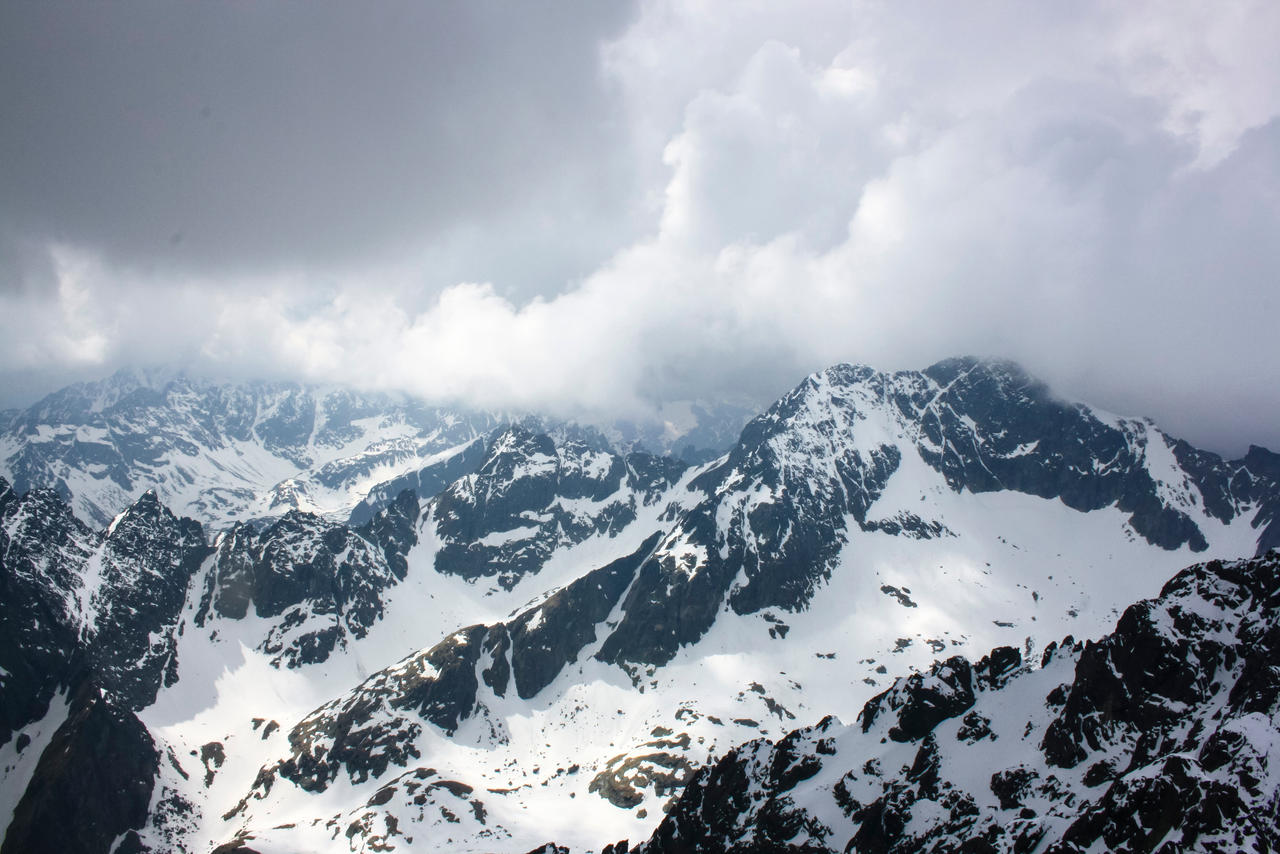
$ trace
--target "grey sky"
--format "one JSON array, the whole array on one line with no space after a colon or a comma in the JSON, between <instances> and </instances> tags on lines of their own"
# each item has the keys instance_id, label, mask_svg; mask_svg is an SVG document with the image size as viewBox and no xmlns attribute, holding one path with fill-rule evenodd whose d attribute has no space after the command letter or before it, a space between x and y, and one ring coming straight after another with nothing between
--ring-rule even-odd
<instances>
[{"instance_id":1,"label":"grey sky","mask_svg":"<svg viewBox=\"0 0 1280 854\"><path fill-rule=\"evenodd\" d=\"M779 393L806 373L842 359L899 369L961 352L1014 357L1070 394L1127 414L1149 414L1178 435L1232 453L1251 441L1280 446L1280 339L1273 332L1280 286L1280 8L1271 2L1114 4L734 3L647 0L636 6L596 3L7 3L0 10L0 406L20 403L57 385L135 363L176 363L227 376L281 376L401 388L438 399L589 414L634 413L658 398Z\"/></svg>"},{"instance_id":2,"label":"grey sky","mask_svg":"<svg viewBox=\"0 0 1280 854\"><path fill-rule=\"evenodd\" d=\"M9 228L102 251L115 264L166 273L194 269L231 283L236 274L278 267L355 270L384 254L410 250L450 232L528 215L528 208L559 197L567 220L625 219L627 142L617 104L598 69L597 43L620 32L631 12L625 4L459 2L131 3L9 3L0 8L0 108L6 118L0 141L0 203ZM602 261L600 248L579 254L578 265Z\"/></svg>"}]
</instances>

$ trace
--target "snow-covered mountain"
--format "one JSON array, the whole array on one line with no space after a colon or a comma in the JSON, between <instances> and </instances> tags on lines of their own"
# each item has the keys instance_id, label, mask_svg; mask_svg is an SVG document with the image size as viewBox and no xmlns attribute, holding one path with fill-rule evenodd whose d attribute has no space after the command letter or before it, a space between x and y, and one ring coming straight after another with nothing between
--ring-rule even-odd
<instances>
[{"instance_id":1,"label":"snow-covered mountain","mask_svg":"<svg viewBox=\"0 0 1280 854\"><path fill-rule=\"evenodd\" d=\"M454 458L500 421L493 415L427 407L403 397L307 387L289 383L222 384L153 372L123 371L103 381L69 386L13 417L0 437L1 468L20 493L33 488L54 488L87 523L100 527L149 488L174 510L218 527L236 520L278 516L292 508L342 517L382 482Z\"/></svg>"},{"instance_id":2,"label":"snow-covered mountain","mask_svg":"<svg viewBox=\"0 0 1280 854\"><path fill-rule=\"evenodd\" d=\"M276 382L217 383L170 372L126 370L101 381L74 385L52 394L26 410L0 414L0 471L21 494L33 488L53 488L91 525L102 526L146 490L154 489L167 506L218 530L238 521L275 518L295 509L362 524L406 488L428 497L477 467L490 432L515 421L553 432L559 423L537 417L429 406L406 396ZM609 423L600 435L624 450L648 448L703 462L728 448L752 413L741 403L666 403L651 420Z\"/></svg>"},{"instance_id":3,"label":"snow-covered mountain","mask_svg":"<svg viewBox=\"0 0 1280 854\"><path fill-rule=\"evenodd\" d=\"M697 767L756 737L776 738L832 714L848 721L896 676L957 655L976 660L994 647L1012 647L1030 662L1050 640L1100 637L1130 603L1155 595L1178 570L1194 561L1261 555L1280 540L1280 457L1260 448L1230 462L1167 437L1147 420L1120 418L1059 399L1011 364L964 359L896 375L843 365L816 374L747 425L729 453L702 465L625 449L600 432L533 421L504 426L465 446L465 471L440 473L427 498L386 486L346 523L295 509L268 522L214 531L175 517L146 495L102 533L93 533L51 492L4 491L2 581L24 596L0 611L5 723L0 742L5 797L28 842L76 784L66 760L47 763L39 751L56 740L63 756L117 738L152 757L95 807L119 821L99 829L97 839L127 838L132 850L430 850L525 852L551 839L580 851L649 836ZM85 624L83 602L132 601L137 587L155 583L121 555L154 553L167 583L185 591L145 609L94 607L88 614L112 614L112 631L146 641L132 686ZM106 547L151 516L162 548Z\"/></svg>"},{"instance_id":4,"label":"snow-covered mountain","mask_svg":"<svg viewBox=\"0 0 1280 854\"><path fill-rule=\"evenodd\" d=\"M855 851L871 854L926 851L1056 852L1111 851L1275 851L1280 845L1280 555L1191 566L1166 584L1159 597L1128 607L1111 633L1097 642L1068 638L1048 646L1038 661L1027 661L1012 647L998 648L974 664L957 655L904 678L868 702L852 727L830 717L776 741L754 740L699 771L642 852Z\"/></svg>"},{"instance_id":5,"label":"snow-covered mountain","mask_svg":"<svg viewBox=\"0 0 1280 854\"><path fill-rule=\"evenodd\" d=\"M149 493L119 515L105 532L91 532L50 489L19 496L0 480L0 552L4 553L0 582L0 689L0 816L8 828L1 851L103 850L117 835L146 821L157 764L153 739L134 713L153 704L162 686L175 684L175 632L192 577L209 551L200 525L190 520L176 518Z\"/></svg>"}]
</instances>

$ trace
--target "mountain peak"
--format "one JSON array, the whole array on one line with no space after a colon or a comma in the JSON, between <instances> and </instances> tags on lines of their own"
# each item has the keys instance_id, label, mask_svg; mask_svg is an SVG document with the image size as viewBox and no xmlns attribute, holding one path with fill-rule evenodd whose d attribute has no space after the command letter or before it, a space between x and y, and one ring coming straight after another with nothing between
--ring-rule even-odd
<instances>
[{"instance_id":1,"label":"mountain peak","mask_svg":"<svg viewBox=\"0 0 1280 854\"><path fill-rule=\"evenodd\" d=\"M117 533L139 525L146 526L157 524L171 524L177 521L173 513L161 500L158 493L153 487L142 492L136 500L114 518L107 531L109 537Z\"/></svg>"}]
</instances>

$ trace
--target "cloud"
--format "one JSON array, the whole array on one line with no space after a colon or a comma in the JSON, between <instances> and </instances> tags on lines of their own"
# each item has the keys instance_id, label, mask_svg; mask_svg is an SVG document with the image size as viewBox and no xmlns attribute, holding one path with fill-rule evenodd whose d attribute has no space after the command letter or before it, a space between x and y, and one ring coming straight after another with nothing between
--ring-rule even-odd
<instances>
[{"instance_id":1,"label":"cloud","mask_svg":"<svg viewBox=\"0 0 1280 854\"><path fill-rule=\"evenodd\" d=\"M580 211L537 216L519 202L411 249L379 255L360 266L284 272L267 266L230 275L219 267L130 273L105 249L58 243L52 288L0 294L4 362L14 378L140 361L176 361L235 375L267 374L410 390L434 399L585 415L635 414L664 399L746 393L767 401L809 372L841 359L905 369L961 352L1014 357L1064 391L1121 412L1146 414L1192 440L1233 453L1250 441L1280 445L1280 345L1271 331L1280 261L1280 97L1271 42L1280 25L1271 5L1185 6L990 4L960 7L913 4L742 5L730 16L707 3L647 2L623 32L602 43L599 28L572 36L590 42L593 74L610 99L582 102L582 125L608 117L627 154L569 146L575 174L622 174L628 211L618 214L580 182L526 192ZM601 259L572 282L547 283L547 256ZM538 135L543 127L532 105L504 121L509 132ZM508 259L468 276L489 244ZM478 162L455 152L448 168L472 168Z\"/></svg>"},{"instance_id":2,"label":"cloud","mask_svg":"<svg viewBox=\"0 0 1280 854\"><path fill-rule=\"evenodd\" d=\"M374 7L327 0L305 4L129 2L19 5L0 8L0 106L6 118L0 137L0 222L6 230L94 250L120 269L169 275L202 274L227 286L267 269L354 274L388 253L409 253L464 239L468 230L539 232L564 259L555 275L581 274L607 256L630 234L627 138L618 132L615 103L598 68L598 43L622 29L632 11L627 5L572 1L544 7L494 2L383 2ZM571 238L576 228L608 220L614 233L587 247ZM480 272L510 270L490 261ZM503 254L496 238L489 254Z\"/></svg>"}]
</instances>

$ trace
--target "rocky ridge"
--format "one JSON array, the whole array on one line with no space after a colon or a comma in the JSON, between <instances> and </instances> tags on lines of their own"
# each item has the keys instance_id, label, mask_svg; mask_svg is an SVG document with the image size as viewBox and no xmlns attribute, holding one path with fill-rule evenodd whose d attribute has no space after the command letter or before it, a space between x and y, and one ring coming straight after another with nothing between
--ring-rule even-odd
<instances>
[{"instance_id":1,"label":"rocky ridge","mask_svg":"<svg viewBox=\"0 0 1280 854\"><path fill-rule=\"evenodd\" d=\"M0 851L105 850L119 835L142 826L146 818L158 761L154 740L134 713L154 702L159 690L175 681L175 634L190 580L207 552L200 524L173 516L150 491L119 515L105 532L91 533L52 491L34 491L21 496L0 479L0 671L2 675L0 749L4 756L6 798L14 811ZM75 809L76 821L66 821L68 804Z\"/></svg>"},{"instance_id":2,"label":"rocky ridge","mask_svg":"<svg viewBox=\"0 0 1280 854\"><path fill-rule=\"evenodd\" d=\"M1010 363L958 359L940 363L921 372L879 373L864 367L840 365L813 376L744 428L741 440L725 458L692 482L706 497L683 518L646 565L624 604L625 618L600 653L607 660L623 664L662 664L709 629L723 599L739 615L774 607L792 611L803 609L826 578L854 529L925 539L948 536L947 526L908 509L880 517L872 511L907 454L915 454L957 492L1011 491L1059 501L1081 513L1113 506L1127 515L1132 531L1160 549L1207 549L1202 519L1227 524L1248 513L1259 534L1255 550L1261 554L1280 533L1276 512L1278 456L1256 447L1241 461L1229 462L1166 436L1146 420L1113 418L1052 397L1047 388Z\"/></svg>"},{"instance_id":3,"label":"rocky ridge","mask_svg":"<svg viewBox=\"0 0 1280 854\"><path fill-rule=\"evenodd\" d=\"M1070 639L1048 646L1039 662L1023 662L1017 650L1002 647L975 665L959 657L937 662L930 671L903 678L868 703L852 727L830 718L775 742L754 740L698 772L642 852L850 851L1081 852L1088 850L1178 851L1275 850L1280 844L1280 775L1274 746L1280 743L1280 553L1252 559L1194 565L1174 577L1156 598L1128 607L1112 633L1096 642Z\"/></svg>"}]
</instances>

